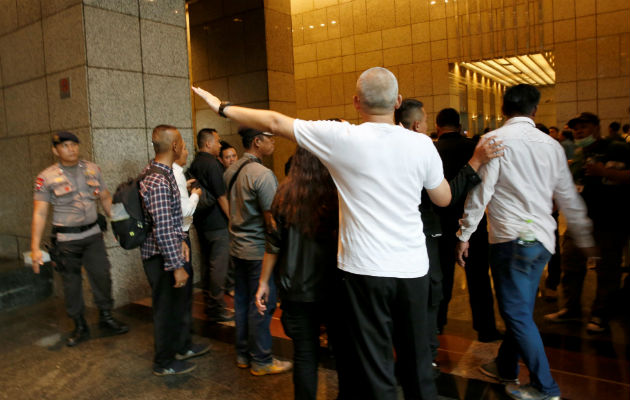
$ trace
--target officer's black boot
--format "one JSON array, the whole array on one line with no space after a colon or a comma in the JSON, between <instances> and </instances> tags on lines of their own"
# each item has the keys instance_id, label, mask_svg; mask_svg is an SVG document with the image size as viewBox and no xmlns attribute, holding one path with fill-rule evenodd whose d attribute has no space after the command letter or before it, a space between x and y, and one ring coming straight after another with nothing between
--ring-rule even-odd
<instances>
[{"instance_id":1,"label":"officer's black boot","mask_svg":"<svg viewBox=\"0 0 630 400\"><path fill-rule=\"evenodd\" d=\"M112 316L111 311L107 310L100 310L100 318L99 327L104 330L112 334L123 334L129 331L129 329L127 325L117 320Z\"/></svg>"},{"instance_id":2,"label":"officer's black boot","mask_svg":"<svg viewBox=\"0 0 630 400\"><path fill-rule=\"evenodd\" d=\"M73 347L84 341L88 340L90 338L90 334L88 326L82 314L77 317L73 318L75 325L75 329L72 333L70 337L69 336L66 343L68 347Z\"/></svg>"}]
</instances>

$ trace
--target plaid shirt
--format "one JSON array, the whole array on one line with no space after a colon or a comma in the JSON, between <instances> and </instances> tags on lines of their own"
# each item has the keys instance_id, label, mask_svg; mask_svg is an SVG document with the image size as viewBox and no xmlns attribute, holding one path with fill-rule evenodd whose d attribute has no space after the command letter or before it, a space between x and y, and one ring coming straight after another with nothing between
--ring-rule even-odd
<instances>
[{"instance_id":1,"label":"plaid shirt","mask_svg":"<svg viewBox=\"0 0 630 400\"><path fill-rule=\"evenodd\" d=\"M141 258L145 260L155 255L159 254L164 257L164 270L174 270L184 266L184 259L182 255L182 242L185 238L185 234L182 230L183 221L179 191L171 168L163 164L153 161L143 170L144 174L151 166L166 171L166 176L155 173L150 174L140 181L140 193L146 213L153 228L148 234L146 239L141 248Z\"/></svg>"}]
</instances>

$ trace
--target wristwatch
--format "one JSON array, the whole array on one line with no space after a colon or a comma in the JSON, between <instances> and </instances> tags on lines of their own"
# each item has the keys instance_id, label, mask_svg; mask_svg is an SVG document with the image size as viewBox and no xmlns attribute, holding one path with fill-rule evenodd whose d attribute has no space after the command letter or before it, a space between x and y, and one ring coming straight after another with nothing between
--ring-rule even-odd
<instances>
[{"instance_id":1,"label":"wristwatch","mask_svg":"<svg viewBox=\"0 0 630 400\"><path fill-rule=\"evenodd\" d=\"M223 117L226 118L228 117L224 114L224 112L225 108L233 104L227 101L222 101L220 104L218 111L218 114Z\"/></svg>"}]
</instances>

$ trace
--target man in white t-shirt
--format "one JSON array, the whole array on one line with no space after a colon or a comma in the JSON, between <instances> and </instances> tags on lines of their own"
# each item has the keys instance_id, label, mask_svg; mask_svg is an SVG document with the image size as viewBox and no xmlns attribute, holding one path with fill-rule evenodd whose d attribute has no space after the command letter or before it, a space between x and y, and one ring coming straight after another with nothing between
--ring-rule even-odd
<instances>
[{"instance_id":1,"label":"man in white t-shirt","mask_svg":"<svg viewBox=\"0 0 630 400\"><path fill-rule=\"evenodd\" d=\"M338 266L341 271L338 307L341 314L339 330L347 339L338 344L343 356L338 360L340 398L397 399L395 371L407 398L436 399L437 394L432 376L426 317L428 259L418 205L421 201L421 190L426 188L431 200L439 206L446 206L452 198L448 184L444 179L441 160L431 140L394 124L394 111L402 101L395 76L385 68L370 68L359 77L353 102L364 123L360 125L331 121L305 121L288 117L273 111L251 109L233 106L198 88L192 89L209 104L212 110L241 124L292 140L316 155L329 170L338 189L340 202L340 220Z\"/></svg>"}]
</instances>

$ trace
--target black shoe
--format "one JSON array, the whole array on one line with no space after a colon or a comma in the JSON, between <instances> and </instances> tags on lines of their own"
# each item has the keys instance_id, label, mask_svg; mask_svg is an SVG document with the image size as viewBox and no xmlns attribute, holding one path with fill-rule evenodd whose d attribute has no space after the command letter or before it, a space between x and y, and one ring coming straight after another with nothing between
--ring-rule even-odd
<instances>
[{"instance_id":1,"label":"black shoe","mask_svg":"<svg viewBox=\"0 0 630 400\"><path fill-rule=\"evenodd\" d=\"M488 343L496 341L503 340L505 336L498 331L496 329L495 331L487 332L483 332L478 334L478 341L484 343Z\"/></svg>"},{"instance_id":2,"label":"black shoe","mask_svg":"<svg viewBox=\"0 0 630 400\"><path fill-rule=\"evenodd\" d=\"M84 341L88 340L90 338L90 334L89 329L83 315L74 318L75 328L70 337L67 338L66 345L70 347L73 347Z\"/></svg>"},{"instance_id":3,"label":"black shoe","mask_svg":"<svg viewBox=\"0 0 630 400\"><path fill-rule=\"evenodd\" d=\"M99 327L104 330L112 334L123 334L129 331L129 327L125 324L117 320L112 316L111 311L107 310L100 310L100 316Z\"/></svg>"},{"instance_id":4,"label":"black shoe","mask_svg":"<svg viewBox=\"0 0 630 400\"><path fill-rule=\"evenodd\" d=\"M206 312L209 321L212 322L224 322L233 321L234 319L234 312L227 310L223 310L222 312L216 313L217 312L213 313Z\"/></svg>"},{"instance_id":5,"label":"black shoe","mask_svg":"<svg viewBox=\"0 0 630 400\"><path fill-rule=\"evenodd\" d=\"M157 376L161 376L182 374L190 372L196 368L195 364L189 362L177 360L173 360L168 366L164 367L153 367L153 374Z\"/></svg>"},{"instance_id":6,"label":"black shoe","mask_svg":"<svg viewBox=\"0 0 630 400\"><path fill-rule=\"evenodd\" d=\"M181 353L177 353L175 356L175 360L185 360L191 358L200 356L208 353L210 349L210 345L206 344L192 344L189 349Z\"/></svg>"}]
</instances>

